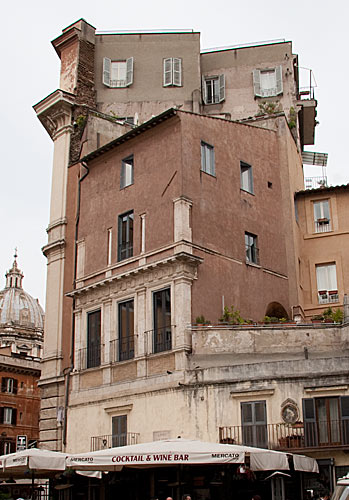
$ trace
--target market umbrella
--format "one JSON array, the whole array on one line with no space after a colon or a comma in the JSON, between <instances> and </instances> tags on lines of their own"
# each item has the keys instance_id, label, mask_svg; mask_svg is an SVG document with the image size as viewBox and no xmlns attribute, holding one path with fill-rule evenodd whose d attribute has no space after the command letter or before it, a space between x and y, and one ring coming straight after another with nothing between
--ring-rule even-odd
<instances>
[{"instance_id":1,"label":"market umbrella","mask_svg":"<svg viewBox=\"0 0 349 500\"><path fill-rule=\"evenodd\" d=\"M164 465L205 464L244 464L247 453L250 457L252 470L289 470L288 454L266 449L226 444L213 443L182 439L174 439L113 448L78 454L69 454L66 460L67 467L82 470L99 470L114 471L121 470L122 466L143 468ZM306 459L304 467L311 466L313 471L315 460L304 457ZM302 463L302 457L300 456L298 462Z\"/></svg>"},{"instance_id":2,"label":"market umbrella","mask_svg":"<svg viewBox=\"0 0 349 500\"><path fill-rule=\"evenodd\" d=\"M31 472L35 472L35 476L46 477L51 471L64 471L66 454L52 451L34 448L30 448L18 452L0 456L0 477L24 477Z\"/></svg>"}]
</instances>

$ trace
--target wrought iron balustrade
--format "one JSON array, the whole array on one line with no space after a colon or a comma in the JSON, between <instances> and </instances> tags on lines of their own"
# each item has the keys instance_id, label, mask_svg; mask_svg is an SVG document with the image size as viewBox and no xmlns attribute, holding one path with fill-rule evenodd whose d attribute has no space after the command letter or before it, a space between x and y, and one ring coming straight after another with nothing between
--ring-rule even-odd
<instances>
[{"instance_id":1,"label":"wrought iron balustrade","mask_svg":"<svg viewBox=\"0 0 349 500\"><path fill-rule=\"evenodd\" d=\"M91 437L91 451L113 448L114 447L120 447L128 445L138 444L139 440L139 433L128 432L128 433L116 435L107 435L95 436Z\"/></svg>"},{"instance_id":2,"label":"wrought iron balustrade","mask_svg":"<svg viewBox=\"0 0 349 500\"><path fill-rule=\"evenodd\" d=\"M83 370L100 366L104 361L103 357L104 349L104 344L95 344L97 345L92 345L82 349L78 350L77 355L76 363L79 370Z\"/></svg>"},{"instance_id":3,"label":"wrought iron balustrade","mask_svg":"<svg viewBox=\"0 0 349 500\"><path fill-rule=\"evenodd\" d=\"M349 449L349 420L344 419L340 420L328 420L291 424L282 423L251 426L228 426L219 428L219 442L224 443L262 447L277 450L288 450L314 448L336 448ZM247 428L252 428L246 432ZM254 436L254 440L249 439Z\"/></svg>"},{"instance_id":4,"label":"wrought iron balustrade","mask_svg":"<svg viewBox=\"0 0 349 500\"><path fill-rule=\"evenodd\" d=\"M110 362L117 362L122 361L129 360L134 358L134 335L131 336L122 338L123 339L117 339L110 341Z\"/></svg>"},{"instance_id":5,"label":"wrought iron balustrade","mask_svg":"<svg viewBox=\"0 0 349 500\"><path fill-rule=\"evenodd\" d=\"M334 291L322 291L318 292L318 300L319 304L323 304L334 303L339 302L339 298L338 291L336 290Z\"/></svg>"}]
</instances>

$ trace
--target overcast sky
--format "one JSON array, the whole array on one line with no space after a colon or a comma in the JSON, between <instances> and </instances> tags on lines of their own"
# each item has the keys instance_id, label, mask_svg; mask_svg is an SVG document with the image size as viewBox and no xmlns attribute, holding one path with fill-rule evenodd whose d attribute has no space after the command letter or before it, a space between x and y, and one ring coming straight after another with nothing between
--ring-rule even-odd
<instances>
[{"instance_id":1,"label":"overcast sky","mask_svg":"<svg viewBox=\"0 0 349 500\"><path fill-rule=\"evenodd\" d=\"M201 0L177 0L173 2L161 0L135 0L126 2L99 0L61 0L57 2L20 0L2 5L1 50L2 69L1 88L1 121L2 157L0 175L1 240L0 249L0 290L5 286L5 273L12 265L14 248L18 246L18 263L25 275L24 289L45 305L46 260L40 250L46 242L46 229L49 218L49 203L53 146L51 139L36 117L32 106L59 87L59 59L50 42L61 34L61 30L82 17L96 28L97 32L110 30L193 29L201 32L201 48L222 47L253 42L281 39L292 40L293 52L299 55L299 65L313 70L317 85L315 97L318 101L318 125L316 129L315 145L305 149L329 153L327 173L329 183L335 185L349 182L347 143L348 139L346 108L347 86L349 81L348 48L348 3L344 1L304 0L281 1L269 0L265 2L254 0L220 2Z\"/></svg>"}]
</instances>

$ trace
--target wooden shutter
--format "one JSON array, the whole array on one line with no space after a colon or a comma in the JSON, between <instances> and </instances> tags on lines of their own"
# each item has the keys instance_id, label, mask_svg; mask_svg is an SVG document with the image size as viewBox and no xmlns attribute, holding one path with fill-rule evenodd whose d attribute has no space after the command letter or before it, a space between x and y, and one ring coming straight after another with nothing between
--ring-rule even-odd
<instances>
[{"instance_id":1,"label":"wooden shutter","mask_svg":"<svg viewBox=\"0 0 349 500\"><path fill-rule=\"evenodd\" d=\"M12 408L12 414L11 423L12 425L16 425L17 419L17 410L16 408Z\"/></svg>"},{"instance_id":2,"label":"wooden shutter","mask_svg":"<svg viewBox=\"0 0 349 500\"><path fill-rule=\"evenodd\" d=\"M126 59L126 86L128 86L132 85L133 81L133 57Z\"/></svg>"},{"instance_id":3,"label":"wooden shutter","mask_svg":"<svg viewBox=\"0 0 349 500\"><path fill-rule=\"evenodd\" d=\"M2 423L3 425L4 421L4 408L2 407L0 407L0 423Z\"/></svg>"},{"instance_id":4,"label":"wooden shutter","mask_svg":"<svg viewBox=\"0 0 349 500\"><path fill-rule=\"evenodd\" d=\"M13 379L13 393L16 394L17 394L18 390L18 383L17 379Z\"/></svg>"},{"instance_id":5,"label":"wooden shutter","mask_svg":"<svg viewBox=\"0 0 349 500\"><path fill-rule=\"evenodd\" d=\"M121 166L120 184L120 187L122 190L125 186L126 182L126 166L124 161L122 161Z\"/></svg>"},{"instance_id":6,"label":"wooden shutter","mask_svg":"<svg viewBox=\"0 0 349 500\"><path fill-rule=\"evenodd\" d=\"M114 447L125 446L127 443L127 415L121 415L119 416L112 417L112 444Z\"/></svg>"},{"instance_id":7,"label":"wooden shutter","mask_svg":"<svg viewBox=\"0 0 349 500\"><path fill-rule=\"evenodd\" d=\"M111 59L107 58L104 58L103 61L103 84L109 87L110 87L110 83L111 67Z\"/></svg>"},{"instance_id":8,"label":"wooden shutter","mask_svg":"<svg viewBox=\"0 0 349 500\"><path fill-rule=\"evenodd\" d=\"M220 102L224 101L225 97L225 75L219 75L219 102Z\"/></svg>"},{"instance_id":9,"label":"wooden shutter","mask_svg":"<svg viewBox=\"0 0 349 500\"><path fill-rule=\"evenodd\" d=\"M279 95L283 93L283 89L282 70L282 66L279 66L275 68L276 82L276 95Z\"/></svg>"},{"instance_id":10,"label":"wooden shutter","mask_svg":"<svg viewBox=\"0 0 349 500\"><path fill-rule=\"evenodd\" d=\"M206 81L203 75L202 77L202 99L205 105L206 103L207 105L207 96L206 85Z\"/></svg>"},{"instance_id":11,"label":"wooden shutter","mask_svg":"<svg viewBox=\"0 0 349 500\"><path fill-rule=\"evenodd\" d=\"M1 386L1 392L6 392L7 390L7 382L8 378L6 377L2 377Z\"/></svg>"},{"instance_id":12,"label":"wooden shutter","mask_svg":"<svg viewBox=\"0 0 349 500\"><path fill-rule=\"evenodd\" d=\"M172 58L165 58L163 62L163 87L172 85L172 73L173 75L172 68L173 62Z\"/></svg>"},{"instance_id":13,"label":"wooden shutter","mask_svg":"<svg viewBox=\"0 0 349 500\"><path fill-rule=\"evenodd\" d=\"M181 86L182 84L182 60L179 58L173 58L173 85L177 86Z\"/></svg>"},{"instance_id":14,"label":"wooden shutter","mask_svg":"<svg viewBox=\"0 0 349 500\"><path fill-rule=\"evenodd\" d=\"M340 397L340 406L342 430L342 444L346 444L345 445L349 444L349 396L342 396L344 397Z\"/></svg>"},{"instance_id":15,"label":"wooden shutter","mask_svg":"<svg viewBox=\"0 0 349 500\"><path fill-rule=\"evenodd\" d=\"M254 71L253 69L253 76L254 92L255 96L262 97L260 82L260 70L255 69Z\"/></svg>"},{"instance_id":16,"label":"wooden shutter","mask_svg":"<svg viewBox=\"0 0 349 500\"><path fill-rule=\"evenodd\" d=\"M304 433L305 442L305 446L311 447L318 445L318 433L316 419L315 400L312 398L306 398L302 400L303 408Z\"/></svg>"}]
</instances>

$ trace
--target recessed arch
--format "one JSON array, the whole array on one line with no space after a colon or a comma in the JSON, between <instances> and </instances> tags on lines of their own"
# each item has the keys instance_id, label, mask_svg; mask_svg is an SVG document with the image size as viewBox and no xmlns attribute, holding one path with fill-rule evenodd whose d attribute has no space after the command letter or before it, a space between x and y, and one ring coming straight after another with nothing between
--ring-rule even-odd
<instances>
[{"instance_id":1,"label":"recessed arch","mask_svg":"<svg viewBox=\"0 0 349 500\"><path fill-rule=\"evenodd\" d=\"M284 318L288 319L288 314L285 308L278 302L272 302L268 304L265 315L270 317L274 317L279 318L279 319Z\"/></svg>"}]
</instances>

